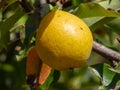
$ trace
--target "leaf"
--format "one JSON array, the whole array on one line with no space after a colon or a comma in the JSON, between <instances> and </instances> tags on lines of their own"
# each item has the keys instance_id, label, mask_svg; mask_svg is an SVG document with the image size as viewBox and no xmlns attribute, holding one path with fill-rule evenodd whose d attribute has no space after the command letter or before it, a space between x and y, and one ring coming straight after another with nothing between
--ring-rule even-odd
<instances>
[{"instance_id":1,"label":"leaf","mask_svg":"<svg viewBox=\"0 0 120 90\"><path fill-rule=\"evenodd\" d=\"M89 27L93 25L103 19L105 17L93 17L91 18L83 18L83 19Z\"/></svg>"},{"instance_id":2,"label":"leaf","mask_svg":"<svg viewBox=\"0 0 120 90\"><path fill-rule=\"evenodd\" d=\"M103 74L103 64L101 63L97 64L91 66L96 69L99 73L102 78Z\"/></svg>"},{"instance_id":3,"label":"leaf","mask_svg":"<svg viewBox=\"0 0 120 90\"><path fill-rule=\"evenodd\" d=\"M54 73L55 73L53 69L51 69L51 73L50 74L46 80L45 83L44 83L41 85L39 87L40 90L44 90L48 89L52 82L53 82L54 78Z\"/></svg>"},{"instance_id":4,"label":"leaf","mask_svg":"<svg viewBox=\"0 0 120 90\"><path fill-rule=\"evenodd\" d=\"M104 1L99 3L100 5L107 9L118 10L119 10L120 6L120 1L118 0L111 0L111 2L107 0Z\"/></svg>"},{"instance_id":5,"label":"leaf","mask_svg":"<svg viewBox=\"0 0 120 90\"><path fill-rule=\"evenodd\" d=\"M14 8L19 6L19 3L15 0L13 0L9 3L8 4L5 8L3 8L2 12L3 10L2 15L3 13L3 20L8 18L14 14L18 8Z\"/></svg>"},{"instance_id":6,"label":"leaf","mask_svg":"<svg viewBox=\"0 0 120 90\"><path fill-rule=\"evenodd\" d=\"M54 11L59 9L59 6L53 6L55 7L51 7L51 11Z\"/></svg>"},{"instance_id":7,"label":"leaf","mask_svg":"<svg viewBox=\"0 0 120 90\"><path fill-rule=\"evenodd\" d=\"M112 0L109 0L109 4L110 4Z\"/></svg>"},{"instance_id":8,"label":"leaf","mask_svg":"<svg viewBox=\"0 0 120 90\"><path fill-rule=\"evenodd\" d=\"M42 8L40 12L42 18L43 17L47 14L48 14L48 13L50 10L49 4L42 4L41 8L42 6Z\"/></svg>"},{"instance_id":9,"label":"leaf","mask_svg":"<svg viewBox=\"0 0 120 90\"><path fill-rule=\"evenodd\" d=\"M47 65L44 63L42 63L42 67L41 67L39 76L39 80L38 84L41 85L45 82L49 75L51 71L51 68Z\"/></svg>"},{"instance_id":10,"label":"leaf","mask_svg":"<svg viewBox=\"0 0 120 90\"><path fill-rule=\"evenodd\" d=\"M92 84L94 81L94 85L97 84L99 85L102 84L102 79L98 71L95 69L91 67L89 67L87 73L88 71L88 76L92 78L93 80Z\"/></svg>"},{"instance_id":11,"label":"leaf","mask_svg":"<svg viewBox=\"0 0 120 90\"><path fill-rule=\"evenodd\" d=\"M116 18L114 17L95 17L91 18L85 18L83 19L86 23L91 29L93 32L96 28L103 27L104 24L108 23Z\"/></svg>"},{"instance_id":12,"label":"leaf","mask_svg":"<svg viewBox=\"0 0 120 90\"><path fill-rule=\"evenodd\" d=\"M113 72L109 70L110 66L108 64L104 64L103 69L103 84L106 86L108 86L112 81L115 75L115 72Z\"/></svg>"},{"instance_id":13,"label":"leaf","mask_svg":"<svg viewBox=\"0 0 120 90\"><path fill-rule=\"evenodd\" d=\"M3 66L2 64L2 69L6 71L7 72L13 72L15 68L11 65L9 64L4 64Z\"/></svg>"},{"instance_id":14,"label":"leaf","mask_svg":"<svg viewBox=\"0 0 120 90\"><path fill-rule=\"evenodd\" d=\"M54 78L52 83L56 83L59 79L60 75L60 71L56 70L54 70L53 76Z\"/></svg>"},{"instance_id":15,"label":"leaf","mask_svg":"<svg viewBox=\"0 0 120 90\"><path fill-rule=\"evenodd\" d=\"M117 83L118 86L120 86L120 79Z\"/></svg>"},{"instance_id":16,"label":"leaf","mask_svg":"<svg viewBox=\"0 0 120 90\"><path fill-rule=\"evenodd\" d=\"M90 26L91 29L94 30L97 28L102 27L107 23L108 23L116 18L114 17L105 17L101 19Z\"/></svg>"},{"instance_id":17,"label":"leaf","mask_svg":"<svg viewBox=\"0 0 120 90\"><path fill-rule=\"evenodd\" d=\"M73 4L74 6L78 6L79 4L84 2L84 0L73 0Z\"/></svg>"},{"instance_id":18,"label":"leaf","mask_svg":"<svg viewBox=\"0 0 120 90\"><path fill-rule=\"evenodd\" d=\"M2 10L0 10L0 23L2 20L2 16L3 18L2 14Z\"/></svg>"},{"instance_id":19,"label":"leaf","mask_svg":"<svg viewBox=\"0 0 120 90\"><path fill-rule=\"evenodd\" d=\"M112 44L114 43L114 40L115 38L114 37L113 29L105 24L103 27L103 28L107 34L109 39L109 41ZM110 49L115 49L115 47ZM109 48L110 48L110 47ZM117 47L116 47L117 48ZM117 50L117 49L116 50Z\"/></svg>"},{"instance_id":20,"label":"leaf","mask_svg":"<svg viewBox=\"0 0 120 90\"><path fill-rule=\"evenodd\" d=\"M114 88L117 84L117 83L120 79L119 74L115 74L114 78L112 78L112 81L109 85L108 87L107 85L108 89Z\"/></svg>"},{"instance_id":21,"label":"leaf","mask_svg":"<svg viewBox=\"0 0 120 90\"><path fill-rule=\"evenodd\" d=\"M30 42L32 37L33 37L34 33L38 27L42 17L46 15L49 11L50 9L48 4L43 4L42 7L41 11L40 9L40 14L36 11L32 14L31 14L25 24L25 36L24 45L28 46L29 42Z\"/></svg>"},{"instance_id":22,"label":"leaf","mask_svg":"<svg viewBox=\"0 0 120 90\"><path fill-rule=\"evenodd\" d=\"M116 73L120 74L120 63L118 63L118 65L114 68L111 67L108 69Z\"/></svg>"},{"instance_id":23,"label":"leaf","mask_svg":"<svg viewBox=\"0 0 120 90\"><path fill-rule=\"evenodd\" d=\"M3 22L0 23L0 42L3 44L1 45L5 47L9 42L10 40L10 35L9 31L13 26L24 14L24 13L21 8L22 7L18 7L18 8L14 14L15 15L13 15L9 18Z\"/></svg>"},{"instance_id":24,"label":"leaf","mask_svg":"<svg viewBox=\"0 0 120 90\"><path fill-rule=\"evenodd\" d=\"M110 27L111 29L112 27L112 30L118 34L120 34L120 18L117 18L113 20L106 24Z\"/></svg>"},{"instance_id":25,"label":"leaf","mask_svg":"<svg viewBox=\"0 0 120 90\"><path fill-rule=\"evenodd\" d=\"M88 67L86 71L84 68L86 67L83 67L84 70L82 70L84 72L81 72L81 70L79 71L76 72L80 72L79 75L78 74L77 76L75 72L71 77L72 79L69 81L68 82L72 84L69 84L73 86L71 87L76 87L73 89L78 90L91 90L91 88L98 86L102 84L102 79L98 72L98 71L91 67ZM70 79L69 77L68 80ZM75 77L74 75L75 74Z\"/></svg>"},{"instance_id":26,"label":"leaf","mask_svg":"<svg viewBox=\"0 0 120 90\"><path fill-rule=\"evenodd\" d=\"M12 5L13 4L17 2L18 4L17 0L10 0L12 1L8 1L7 0L8 4L5 8L4 10L11 7Z\"/></svg>"},{"instance_id":27,"label":"leaf","mask_svg":"<svg viewBox=\"0 0 120 90\"><path fill-rule=\"evenodd\" d=\"M107 10L98 4L96 3L83 3L81 4L80 4L78 8L74 13L75 15L81 18L95 17L104 17L102 16L109 17L120 17L120 14L116 12L110 11Z\"/></svg>"},{"instance_id":28,"label":"leaf","mask_svg":"<svg viewBox=\"0 0 120 90\"><path fill-rule=\"evenodd\" d=\"M25 36L24 45L28 46L29 42L30 42L32 37L38 26L40 21L40 16L36 11L35 13L30 15L27 20L25 24Z\"/></svg>"}]
</instances>

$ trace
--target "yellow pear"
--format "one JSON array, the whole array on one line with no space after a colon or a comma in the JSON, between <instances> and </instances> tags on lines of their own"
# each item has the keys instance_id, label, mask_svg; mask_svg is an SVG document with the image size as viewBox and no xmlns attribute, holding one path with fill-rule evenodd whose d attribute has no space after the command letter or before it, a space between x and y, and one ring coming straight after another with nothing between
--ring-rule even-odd
<instances>
[{"instance_id":1,"label":"yellow pear","mask_svg":"<svg viewBox=\"0 0 120 90\"><path fill-rule=\"evenodd\" d=\"M37 31L36 40L36 49L38 54L42 61L51 67L58 70L65 70L73 68L81 67L81 66L85 65L90 55L92 47L93 42L93 38L91 32L89 28L81 19L74 15L64 11L60 10L56 10L51 12L43 18L41 22Z\"/></svg>"}]
</instances>

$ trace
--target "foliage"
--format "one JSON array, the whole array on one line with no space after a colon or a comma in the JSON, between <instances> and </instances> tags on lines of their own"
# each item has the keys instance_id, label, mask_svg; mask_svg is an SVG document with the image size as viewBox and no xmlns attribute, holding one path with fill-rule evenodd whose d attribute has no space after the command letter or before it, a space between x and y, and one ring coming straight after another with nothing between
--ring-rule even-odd
<instances>
[{"instance_id":1,"label":"foliage","mask_svg":"<svg viewBox=\"0 0 120 90\"><path fill-rule=\"evenodd\" d=\"M41 5L39 5L39 0L2 0L0 2L0 76L0 90L29 90L29 87L26 82L26 60L28 49L35 45L35 33L41 19L49 12L53 10L60 9L64 10L68 12L72 13L81 18L85 21L90 28L92 32L95 41L97 41L110 48L119 52L120 50L119 46L120 44L117 40L116 38L119 36L120 32L120 0L65 0L68 2L64 2L61 0L63 4L56 4L55 2L43 3L42 4L43 0L41 0ZM101 56L94 52L92 52L91 57L90 57L87 65L81 68L73 69L74 70L60 71L52 70L52 71L45 83L43 85L39 86L37 90L92 90L109 90L115 88L115 87L120 85L120 78L119 76L120 70L119 68L120 66L118 62L116 67L111 67L111 62L105 58L101 57ZM21 4L21 1L25 2Z\"/></svg>"}]
</instances>

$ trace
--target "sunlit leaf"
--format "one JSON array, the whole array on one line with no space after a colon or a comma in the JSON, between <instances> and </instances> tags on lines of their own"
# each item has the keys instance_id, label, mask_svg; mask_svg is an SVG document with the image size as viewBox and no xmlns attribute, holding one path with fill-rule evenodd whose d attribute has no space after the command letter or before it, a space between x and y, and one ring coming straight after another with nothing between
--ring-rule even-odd
<instances>
[{"instance_id":1,"label":"sunlit leaf","mask_svg":"<svg viewBox=\"0 0 120 90\"><path fill-rule=\"evenodd\" d=\"M101 17L105 16L106 17L120 17L120 14L116 12L109 11L104 8L98 4L96 3L84 3L80 4L78 8L75 12L74 14L79 17L82 18L95 17Z\"/></svg>"},{"instance_id":2,"label":"sunlit leaf","mask_svg":"<svg viewBox=\"0 0 120 90\"><path fill-rule=\"evenodd\" d=\"M118 0L104 0L104 1L99 3L100 5L107 9L112 9L110 10L114 9L112 10L116 9L114 10L119 10L120 6L120 1Z\"/></svg>"},{"instance_id":3,"label":"sunlit leaf","mask_svg":"<svg viewBox=\"0 0 120 90\"><path fill-rule=\"evenodd\" d=\"M60 9L59 8L59 6L57 6L51 7L53 6L50 7L52 11Z\"/></svg>"}]
</instances>

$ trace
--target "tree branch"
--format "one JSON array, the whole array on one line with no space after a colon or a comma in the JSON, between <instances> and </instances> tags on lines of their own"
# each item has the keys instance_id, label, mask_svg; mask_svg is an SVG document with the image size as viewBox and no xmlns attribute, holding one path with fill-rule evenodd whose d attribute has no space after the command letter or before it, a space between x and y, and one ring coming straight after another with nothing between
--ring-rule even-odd
<instances>
[{"instance_id":1,"label":"tree branch","mask_svg":"<svg viewBox=\"0 0 120 90\"><path fill-rule=\"evenodd\" d=\"M93 44L93 51L94 51L99 54L105 58L106 58L111 61L112 59L112 61L116 61L119 62L120 60L120 53L109 48L105 47L105 46L98 43L94 41Z\"/></svg>"}]
</instances>

